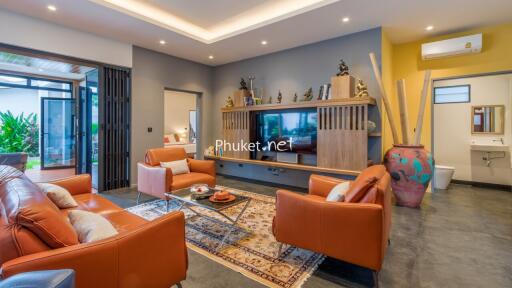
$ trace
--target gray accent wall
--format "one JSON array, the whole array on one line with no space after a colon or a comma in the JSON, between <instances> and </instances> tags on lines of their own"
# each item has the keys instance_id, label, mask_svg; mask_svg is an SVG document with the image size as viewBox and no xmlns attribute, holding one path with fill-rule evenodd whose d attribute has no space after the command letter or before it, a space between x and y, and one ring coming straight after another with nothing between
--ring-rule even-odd
<instances>
[{"instance_id":1,"label":"gray accent wall","mask_svg":"<svg viewBox=\"0 0 512 288\"><path fill-rule=\"evenodd\" d=\"M275 104L279 89L283 95L283 103L289 103L293 101L293 96L296 91L299 99L309 87L313 87L313 93L317 96L320 85L330 83L330 77L337 73L339 59L343 59L350 68L350 74L367 82L369 94L379 100L378 85L375 79L368 54L374 51L380 64L381 54L381 28L373 29L286 50L220 66L213 68L213 108L211 125L213 133L212 146L216 139L222 139L221 120L220 109L225 105L225 101L239 86L240 77L244 77L249 84L248 75L256 78L254 86L262 91L265 101L271 95ZM310 173L305 171L289 170L271 171L266 167L246 164L239 166L234 163L217 164L217 171L223 174L249 178L301 187L306 187ZM371 137L369 141L369 151L371 159L378 162L381 158L381 138ZM379 110L376 106L370 113L371 120L377 123L380 132L380 115Z\"/></svg>"},{"instance_id":2,"label":"gray accent wall","mask_svg":"<svg viewBox=\"0 0 512 288\"><path fill-rule=\"evenodd\" d=\"M137 183L137 163L144 160L145 151L150 148L163 147L164 123L164 90L167 88L199 92L203 94L198 99L198 105L202 111L201 116L200 142L208 144L212 138L210 124L211 115L214 111L212 107L212 67L168 55L138 47L133 47L132 92L132 110L131 181L132 185ZM152 132L147 131L147 127L152 127ZM202 157L202 149L199 149L200 157Z\"/></svg>"}]
</instances>

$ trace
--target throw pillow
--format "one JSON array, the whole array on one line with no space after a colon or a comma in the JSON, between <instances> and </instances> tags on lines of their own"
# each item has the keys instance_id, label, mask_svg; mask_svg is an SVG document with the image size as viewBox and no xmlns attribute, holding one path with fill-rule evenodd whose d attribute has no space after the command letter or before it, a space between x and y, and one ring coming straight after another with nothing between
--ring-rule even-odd
<instances>
[{"instance_id":1,"label":"throw pillow","mask_svg":"<svg viewBox=\"0 0 512 288\"><path fill-rule=\"evenodd\" d=\"M72 208L77 207L78 204L67 189L57 185L49 183L37 183L37 184L45 195L58 207L61 209Z\"/></svg>"},{"instance_id":2,"label":"throw pillow","mask_svg":"<svg viewBox=\"0 0 512 288\"><path fill-rule=\"evenodd\" d=\"M168 162L160 162L160 166L164 168L170 168L172 172L173 175L185 174L190 173L189 167L186 159L182 159L184 160L180 160Z\"/></svg>"},{"instance_id":3,"label":"throw pillow","mask_svg":"<svg viewBox=\"0 0 512 288\"><path fill-rule=\"evenodd\" d=\"M343 202L345 198L345 193L349 190L350 186L350 182L346 181L336 185L329 193L326 199L327 202Z\"/></svg>"},{"instance_id":4,"label":"throw pillow","mask_svg":"<svg viewBox=\"0 0 512 288\"><path fill-rule=\"evenodd\" d=\"M78 210L73 210L68 213L69 219L78 236L80 243L87 243L100 240L117 235L118 233L111 223L105 218L98 214L86 211Z\"/></svg>"}]
</instances>

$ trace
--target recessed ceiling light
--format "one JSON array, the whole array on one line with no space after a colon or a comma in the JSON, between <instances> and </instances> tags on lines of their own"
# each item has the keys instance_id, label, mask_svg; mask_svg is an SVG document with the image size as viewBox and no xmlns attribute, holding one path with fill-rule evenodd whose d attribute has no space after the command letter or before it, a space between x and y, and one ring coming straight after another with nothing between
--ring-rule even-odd
<instances>
[{"instance_id":1,"label":"recessed ceiling light","mask_svg":"<svg viewBox=\"0 0 512 288\"><path fill-rule=\"evenodd\" d=\"M214 56L213 55L209 55L208 58L210 59L214 59Z\"/></svg>"},{"instance_id":2,"label":"recessed ceiling light","mask_svg":"<svg viewBox=\"0 0 512 288\"><path fill-rule=\"evenodd\" d=\"M158 42L162 45L165 45L166 43L166 41L165 40L161 40Z\"/></svg>"},{"instance_id":3,"label":"recessed ceiling light","mask_svg":"<svg viewBox=\"0 0 512 288\"><path fill-rule=\"evenodd\" d=\"M261 45L266 45L269 43L265 40L263 40L262 42L261 40Z\"/></svg>"},{"instance_id":4,"label":"recessed ceiling light","mask_svg":"<svg viewBox=\"0 0 512 288\"><path fill-rule=\"evenodd\" d=\"M425 28L426 31L430 31L434 29L434 26L430 25Z\"/></svg>"},{"instance_id":5,"label":"recessed ceiling light","mask_svg":"<svg viewBox=\"0 0 512 288\"><path fill-rule=\"evenodd\" d=\"M342 22L346 23L350 21L350 18L348 17L344 17L343 19L342 17Z\"/></svg>"},{"instance_id":6,"label":"recessed ceiling light","mask_svg":"<svg viewBox=\"0 0 512 288\"><path fill-rule=\"evenodd\" d=\"M56 6L52 5L48 5L47 8L48 10L53 11L53 12L57 10Z\"/></svg>"}]
</instances>

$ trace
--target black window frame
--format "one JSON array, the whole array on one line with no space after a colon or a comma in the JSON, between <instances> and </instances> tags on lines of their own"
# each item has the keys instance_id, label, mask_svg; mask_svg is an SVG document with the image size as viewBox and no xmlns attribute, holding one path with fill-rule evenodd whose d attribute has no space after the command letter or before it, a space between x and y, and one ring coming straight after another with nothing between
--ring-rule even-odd
<instances>
[{"instance_id":1,"label":"black window frame","mask_svg":"<svg viewBox=\"0 0 512 288\"><path fill-rule=\"evenodd\" d=\"M16 84L10 83L0 82L0 87L19 88L38 90L52 91L57 92L65 92L72 93L73 89L73 82L71 81L57 80L45 78L29 76L18 75L16 74L0 73L0 76L13 77L25 79L27 80L27 84ZM37 80L42 81L59 83L64 84L68 84L69 89L50 88L48 87L34 86L32 84L32 80Z\"/></svg>"},{"instance_id":2,"label":"black window frame","mask_svg":"<svg viewBox=\"0 0 512 288\"><path fill-rule=\"evenodd\" d=\"M461 85L456 85L446 86L434 87L432 98L433 98L433 103L436 104L449 104L466 103L470 103L471 101L471 85L469 84L465 84ZM436 99L436 90L438 89L451 88L455 88L457 87L467 87L468 89L468 100L466 101L445 102L437 102Z\"/></svg>"}]
</instances>

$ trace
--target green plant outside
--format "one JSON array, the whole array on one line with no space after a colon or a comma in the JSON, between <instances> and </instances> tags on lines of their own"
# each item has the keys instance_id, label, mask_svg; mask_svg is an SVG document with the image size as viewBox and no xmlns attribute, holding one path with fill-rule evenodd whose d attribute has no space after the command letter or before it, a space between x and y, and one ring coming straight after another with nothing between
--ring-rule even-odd
<instances>
[{"instance_id":1,"label":"green plant outside","mask_svg":"<svg viewBox=\"0 0 512 288\"><path fill-rule=\"evenodd\" d=\"M0 112L0 153L7 153L24 152L29 154L29 156L38 156L39 152L39 128L36 114L31 113L26 116L22 113L16 117L9 111L5 112Z\"/></svg>"},{"instance_id":2,"label":"green plant outside","mask_svg":"<svg viewBox=\"0 0 512 288\"><path fill-rule=\"evenodd\" d=\"M40 166L40 159L30 159L27 161L26 168L27 170L32 169L33 169L38 166Z\"/></svg>"}]
</instances>

